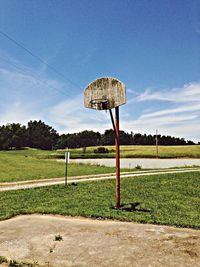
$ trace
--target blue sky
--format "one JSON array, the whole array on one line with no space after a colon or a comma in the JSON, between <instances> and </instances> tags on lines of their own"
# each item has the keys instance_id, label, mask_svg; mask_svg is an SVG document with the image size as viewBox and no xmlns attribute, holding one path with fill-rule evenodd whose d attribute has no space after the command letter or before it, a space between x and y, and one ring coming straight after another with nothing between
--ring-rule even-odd
<instances>
[{"instance_id":1,"label":"blue sky","mask_svg":"<svg viewBox=\"0 0 200 267\"><path fill-rule=\"evenodd\" d=\"M88 110L83 107L83 90L91 81L99 77L108 76L119 78L126 86L127 92L127 104L120 108L120 128L128 132L155 133L157 128L159 133L182 137L200 142L200 1L196 0L134 0L130 1L126 0L89 0L50 0L0 0L0 125L15 122L26 124L30 119L40 119L54 127L60 133L66 133L87 130L103 131L111 127L109 114L103 111ZM3 35L2 32L6 34L25 47L59 72L59 74L29 54Z\"/></svg>"}]
</instances>

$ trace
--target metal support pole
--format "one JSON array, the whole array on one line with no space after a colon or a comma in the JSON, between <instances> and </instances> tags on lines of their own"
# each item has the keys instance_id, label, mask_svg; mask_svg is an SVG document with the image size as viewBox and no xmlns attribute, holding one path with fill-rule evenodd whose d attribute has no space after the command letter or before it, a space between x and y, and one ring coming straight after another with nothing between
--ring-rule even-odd
<instances>
[{"instance_id":1,"label":"metal support pole","mask_svg":"<svg viewBox=\"0 0 200 267\"><path fill-rule=\"evenodd\" d=\"M116 154L116 208L119 209L120 207L120 157L119 140L119 107L116 107L115 110L115 123L114 121L112 113L112 110L109 109L109 111L113 127L115 135Z\"/></svg>"},{"instance_id":2,"label":"metal support pole","mask_svg":"<svg viewBox=\"0 0 200 267\"><path fill-rule=\"evenodd\" d=\"M120 207L120 158L119 141L119 107L116 107L115 110L115 126L116 132L115 136L116 154L116 208L119 209Z\"/></svg>"},{"instance_id":3,"label":"metal support pole","mask_svg":"<svg viewBox=\"0 0 200 267\"><path fill-rule=\"evenodd\" d=\"M112 111L113 110L109 109L109 113L110 113L111 120L113 127L115 135L116 136L117 135L116 130L115 124L113 116Z\"/></svg>"}]
</instances>

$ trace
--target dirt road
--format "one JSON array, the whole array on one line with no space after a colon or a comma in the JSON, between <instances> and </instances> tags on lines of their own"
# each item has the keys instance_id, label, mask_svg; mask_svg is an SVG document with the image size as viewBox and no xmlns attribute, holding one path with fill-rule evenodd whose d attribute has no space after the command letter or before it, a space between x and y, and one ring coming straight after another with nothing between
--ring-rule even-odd
<instances>
[{"instance_id":1,"label":"dirt road","mask_svg":"<svg viewBox=\"0 0 200 267\"><path fill-rule=\"evenodd\" d=\"M14 259L18 261L24 261L37 262L44 266L80 266L78 267L87 266L96 267L107 266L142 267L146 266L157 267L168 266L179 267L200 266L200 231L188 229L180 229L172 227L111 221L102 221L78 218L44 215L32 215L28 216L21 216L5 221L0 221L0 254L10 259ZM60 235L63 240L59 241L55 241L55 235Z\"/></svg>"},{"instance_id":2,"label":"dirt road","mask_svg":"<svg viewBox=\"0 0 200 267\"><path fill-rule=\"evenodd\" d=\"M65 179L66 178L63 177L59 178L41 179L35 180L31 180L15 182L11 182L5 183L7 182L0 183L0 191L5 191L23 189L38 187L55 185L58 184L63 184L65 183ZM122 172L120 175L121 178L132 177L144 176L153 175L167 174L176 173L197 172L200 172L200 168L195 168L174 169L162 170L164 171L158 170L144 171ZM115 179L116 175L115 173L112 173L108 174L102 174L82 176L77 176L69 177L68 179L68 183L72 183L73 182L75 183L87 181L103 180L110 179Z\"/></svg>"}]
</instances>

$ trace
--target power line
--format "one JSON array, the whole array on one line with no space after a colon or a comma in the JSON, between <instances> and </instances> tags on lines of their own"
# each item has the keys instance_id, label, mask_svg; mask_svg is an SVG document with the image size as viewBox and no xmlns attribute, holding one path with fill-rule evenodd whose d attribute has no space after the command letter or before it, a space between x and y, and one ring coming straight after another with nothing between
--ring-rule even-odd
<instances>
[{"instance_id":1,"label":"power line","mask_svg":"<svg viewBox=\"0 0 200 267\"><path fill-rule=\"evenodd\" d=\"M18 66L4 58L0 56L0 59L10 65L23 72L24 72L24 70Z\"/></svg>"},{"instance_id":2,"label":"power line","mask_svg":"<svg viewBox=\"0 0 200 267\"><path fill-rule=\"evenodd\" d=\"M44 84L49 87L60 93L64 94L65 96L69 97L71 96L65 93L61 90L51 85L47 84L48 83L31 74L27 71L23 70L22 68L8 60L0 56L0 59L10 65L14 67L20 71L21 72L25 74L27 74L35 80L39 81L40 83Z\"/></svg>"},{"instance_id":3,"label":"power line","mask_svg":"<svg viewBox=\"0 0 200 267\"><path fill-rule=\"evenodd\" d=\"M77 84L73 82L63 74L60 72L58 70L47 63L40 57L27 48L23 45L18 42L7 34L0 30L0 34L1 34L16 45L24 50L33 57L37 59L39 61L44 64L53 71L64 78L67 81L76 87L79 87L77 88L81 89L80 85Z\"/></svg>"}]
</instances>

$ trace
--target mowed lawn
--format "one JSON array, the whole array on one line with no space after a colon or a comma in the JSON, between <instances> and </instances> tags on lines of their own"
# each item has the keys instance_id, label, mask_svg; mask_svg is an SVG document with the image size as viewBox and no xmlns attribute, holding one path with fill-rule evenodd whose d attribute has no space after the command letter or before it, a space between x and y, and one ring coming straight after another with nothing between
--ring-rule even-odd
<instances>
[{"instance_id":1,"label":"mowed lawn","mask_svg":"<svg viewBox=\"0 0 200 267\"><path fill-rule=\"evenodd\" d=\"M67 186L60 185L31 189L3 192L0 193L0 220L7 219L20 214L31 214L35 213L48 214L56 214L87 217L103 219L113 219L125 221L170 225L181 227L188 227L200 229L200 175L197 171L192 173L184 173L168 174L152 176L129 178L125 178L121 180L121 202L128 208L130 202L139 202L140 204L135 211L116 210L111 206L115 206L115 180L84 182Z\"/></svg>"},{"instance_id":2,"label":"mowed lawn","mask_svg":"<svg viewBox=\"0 0 200 267\"><path fill-rule=\"evenodd\" d=\"M48 178L59 177L64 177L65 173L65 163L56 161L57 160L44 159L42 158L49 155L50 151L44 151L40 150L28 149L29 150L5 151L0 151L0 182L20 181L27 180ZM73 164L69 164L68 173L69 176L75 176L95 174L108 173L115 172L115 168L106 167L93 165Z\"/></svg>"}]
</instances>

